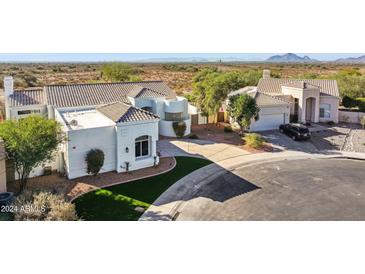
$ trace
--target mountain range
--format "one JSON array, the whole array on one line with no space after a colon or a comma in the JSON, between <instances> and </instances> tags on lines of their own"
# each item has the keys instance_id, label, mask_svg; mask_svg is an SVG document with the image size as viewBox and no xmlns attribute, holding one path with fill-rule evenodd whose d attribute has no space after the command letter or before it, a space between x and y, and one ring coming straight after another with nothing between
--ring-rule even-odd
<instances>
[{"instance_id":1,"label":"mountain range","mask_svg":"<svg viewBox=\"0 0 365 274\"><path fill-rule=\"evenodd\" d=\"M336 60L336 63L365 63L365 55L361 55L363 56L355 57L343 58Z\"/></svg>"},{"instance_id":2,"label":"mountain range","mask_svg":"<svg viewBox=\"0 0 365 274\"><path fill-rule=\"evenodd\" d=\"M265 60L268 62L295 62L293 63L302 62L316 62L319 60L311 59L310 57L306 56L302 57L297 55L293 53L289 53L281 55L276 55L272 56Z\"/></svg>"}]
</instances>

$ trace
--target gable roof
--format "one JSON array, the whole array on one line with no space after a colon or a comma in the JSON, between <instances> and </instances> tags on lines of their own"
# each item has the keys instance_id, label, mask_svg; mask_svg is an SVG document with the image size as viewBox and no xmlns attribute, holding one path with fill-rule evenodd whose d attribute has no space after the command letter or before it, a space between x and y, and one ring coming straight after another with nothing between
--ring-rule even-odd
<instances>
[{"instance_id":1,"label":"gable roof","mask_svg":"<svg viewBox=\"0 0 365 274\"><path fill-rule=\"evenodd\" d=\"M14 90L13 94L9 97L9 106L14 107L24 106L29 105L45 105L46 103L46 98L42 88L28 88L30 89L18 90Z\"/></svg>"},{"instance_id":2,"label":"gable roof","mask_svg":"<svg viewBox=\"0 0 365 274\"><path fill-rule=\"evenodd\" d=\"M150 98L163 97L167 96L162 92L156 91L139 85L135 85L135 87L130 91L129 91L127 95L130 97L137 98Z\"/></svg>"},{"instance_id":3,"label":"gable roof","mask_svg":"<svg viewBox=\"0 0 365 274\"><path fill-rule=\"evenodd\" d=\"M248 86L244 87L234 91L231 91L228 95L228 97L235 96L233 95L243 94L247 93L251 91L255 91L256 90L256 86Z\"/></svg>"},{"instance_id":4,"label":"gable roof","mask_svg":"<svg viewBox=\"0 0 365 274\"><path fill-rule=\"evenodd\" d=\"M158 97L175 98L176 94L162 81L142 81L140 82L128 82L106 83L78 84L54 85L49 85L42 88L32 88L20 90L14 90L14 94L9 97L10 105L11 107L31 105L52 105L56 107L67 107L90 106L94 106L118 102L130 103L127 97L142 98L154 98Z\"/></svg>"},{"instance_id":5,"label":"gable roof","mask_svg":"<svg viewBox=\"0 0 365 274\"><path fill-rule=\"evenodd\" d=\"M253 92L247 93L254 98L258 106L265 106L282 105L288 105L289 103L276 97L271 96L267 94L260 92L255 91Z\"/></svg>"},{"instance_id":6,"label":"gable roof","mask_svg":"<svg viewBox=\"0 0 365 274\"><path fill-rule=\"evenodd\" d=\"M151 95L150 97L156 97L151 94L159 94L159 97L175 98L176 96L174 92L162 81L145 81L143 82L128 82L106 83L79 84L57 85L53 85L45 86L44 89L48 104L57 107L65 107L88 106L107 104L117 102L129 103L127 96L133 97L142 96L140 93Z\"/></svg>"},{"instance_id":7,"label":"gable roof","mask_svg":"<svg viewBox=\"0 0 365 274\"><path fill-rule=\"evenodd\" d=\"M336 80L309 79L301 80L290 79L280 78L268 78L266 79L260 79L257 87L257 91L269 94L273 94L277 95L282 94L281 91L282 86L287 86L299 88L303 87L303 82L307 84L309 89L309 85L316 87L320 89L320 96L332 96L339 97L339 92L337 82Z\"/></svg>"},{"instance_id":8,"label":"gable roof","mask_svg":"<svg viewBox=\"0 0 365 274\"><path fill-rule=\"evenodd\" d=\"M152 120L159 119L159 116L156 115L150 112L132 106L121 102L116 102L118 103L114 103L106 105L96 108L97 110L98 111L116 123L131 122L148 120Z\"/></svg>"}]
</instances>

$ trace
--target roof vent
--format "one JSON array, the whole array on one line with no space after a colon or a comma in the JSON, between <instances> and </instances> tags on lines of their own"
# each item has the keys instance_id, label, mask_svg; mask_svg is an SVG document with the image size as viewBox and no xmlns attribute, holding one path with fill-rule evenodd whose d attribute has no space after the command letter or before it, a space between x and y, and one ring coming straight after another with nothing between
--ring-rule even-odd
<instances>
[{"instance_id":1,"label":"roof vent","mask_svg":"<svg viewBox=\"0 0 365 274\"><path fill-rule=\"evenodd\" d=\"M13 77L11 76L7 76L5 77L4 78L4 86L3 84L4 88L5 96L7 97L11 95L13 95L13 88L14 90L13 85L14 87Z\"/></svg>"},{"instance_id":2,"label":"roof vent","mask_svg":"<svg viewBox=\"0 0 365 274\"><path fill-rule=\"evenodd\" d=\"M78 126L78 124L77 120L73 119L74 120L71 120L69 124L72 126Z\"/></svg>"},{"instance_id":3,"label":"roof vent","mask_svg":"<svg viewBox=\"0 0 365 274\"><path fill-rule=\"evenodd\" d=\"M267 69L266 69L264 70L263 71L263 79L267 79L271 78L271 71Z\"/></svg>"}]
</instances>

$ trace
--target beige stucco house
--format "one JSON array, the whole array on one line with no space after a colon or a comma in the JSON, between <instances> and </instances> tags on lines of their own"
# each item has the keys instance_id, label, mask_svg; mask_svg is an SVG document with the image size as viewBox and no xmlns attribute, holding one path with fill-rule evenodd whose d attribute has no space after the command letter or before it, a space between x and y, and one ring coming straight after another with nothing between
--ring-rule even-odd
<instances>
[{"instance_id":1,"label":"beige stucco house","mask_svg":"<svg viewBox=\"0 0 365 274\"><path fill-rule=\"evenodd\" d=\"M263 77L259 82L257 87L247 87L230 93L229 96L246 93L254 97L257 103L260 108L260 112L257 118L251 122L251 131L261 131L274 129L278 129L279 125L291 122L295 122L306 123L310 122L314 123L331 121L338 123L339 119L338 108L340 99L338 86L336 80L308 79L300 79L270 78L270 70L264 70Z\"/></svg>"}]
</instances>

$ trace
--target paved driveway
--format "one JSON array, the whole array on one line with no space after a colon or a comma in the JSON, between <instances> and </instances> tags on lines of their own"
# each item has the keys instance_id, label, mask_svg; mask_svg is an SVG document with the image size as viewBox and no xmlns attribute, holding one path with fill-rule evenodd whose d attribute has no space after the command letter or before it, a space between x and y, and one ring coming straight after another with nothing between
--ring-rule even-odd
<instances>
[{"instance_id":1,"label":"paved driveway","mask_svg":"<svg viewBox=\"0 0 365 274\"><path fill-rule=\"evenodd\" d=\"M274 152L278 152L286 150L302 151L303 152L313 153L318 152L318 149L315 147L311 141L295 141L290 138L284 134L281 133L277 130L271 130L273 131L268 131L260 132L260 133L266 140L272 144L274 151Z\"/></svg>"},{"instance_id":2,"label":"paved driveway","mask_svg":"<svg viewBox=\"0 0 365 274\"><path fill-rule=\"evenodd\" d=\"M365 200L364 161L332 158L333 159L316 159L283 161L255 164L248 167L241 167L231 172L226 172L197 189L191 197L185 197L186 202L179 208L177 220L365 220Z\"/></svg>"},{"instance_id":3,"label":"paved driveway","mask_svg":"<svg viewBox=\"0 0 365 274\"><path fill-rule=\"evenodd\" d=\"M196 140L182 139L180 140L162 140L158 141L157 149L161 154L161 156L186 156L203 157L215 162L221 161L227 159L245 155L250 153L238 147L231 145L223 143L218 143L210 141L202 140Z\"/></svg>"}]
</instances>

